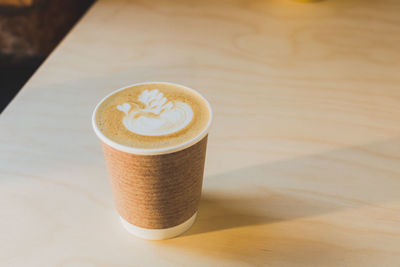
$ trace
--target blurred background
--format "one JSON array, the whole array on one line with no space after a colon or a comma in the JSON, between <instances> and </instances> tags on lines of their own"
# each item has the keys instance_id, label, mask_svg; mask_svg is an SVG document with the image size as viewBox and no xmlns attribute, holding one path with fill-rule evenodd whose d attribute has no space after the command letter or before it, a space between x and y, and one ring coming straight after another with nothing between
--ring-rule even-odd
<instances>
[{"instance_id":1,"label":"blurred background","mask_svg":"<svg viewBox=\"0 0 400 267\"><path fill-rule=\"evenodd\" d=\"M7 105L30 77L40 65L91 5L95 0L0 0L0 110L1 113Z\"/></svg>"}]
</instances>

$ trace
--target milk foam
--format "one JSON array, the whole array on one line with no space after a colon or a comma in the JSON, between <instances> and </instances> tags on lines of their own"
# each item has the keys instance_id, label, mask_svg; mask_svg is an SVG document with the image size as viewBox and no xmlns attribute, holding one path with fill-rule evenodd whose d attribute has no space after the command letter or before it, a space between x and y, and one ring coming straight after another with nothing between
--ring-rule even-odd
<instances>
[{"instance_id":1,"label":"milk foam","mask_svg":"<svg viewBox=\"0 0 400 267\"><path fill-rule=\"evenodd\" d=\"M125 113L125 117L121 120L126 129L136 134L148 136L161 136L171 134L179 131L186 127L193 119L193 110L188 104L181 101L169 101L160 90L156 89L150 90L144 90L138 98L138 102L126 103L117 106L117 109Z\"/></svg>"}]
</instances>

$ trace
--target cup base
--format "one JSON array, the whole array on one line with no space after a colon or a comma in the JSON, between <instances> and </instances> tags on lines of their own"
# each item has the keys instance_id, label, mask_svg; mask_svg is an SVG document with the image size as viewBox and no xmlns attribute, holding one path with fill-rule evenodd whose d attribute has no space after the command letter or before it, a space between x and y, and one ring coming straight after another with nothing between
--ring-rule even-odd
<instances>
[{"instance_id":1,"label":"cup base","mask_svg":"<svg viewBox=\"0 0 400 267\"><path fill-rule=\"evenodd\" d=\"M193 224L197 215L197 211L193 216L183 223L176 226L164 229L149 229L136 226L131 224L121 217L120 217L122 224L127 231L132 234L141 238L151 240L162 240L172 238L177 236L183 233L189 229Z\"/></svg>"}]
</instances>

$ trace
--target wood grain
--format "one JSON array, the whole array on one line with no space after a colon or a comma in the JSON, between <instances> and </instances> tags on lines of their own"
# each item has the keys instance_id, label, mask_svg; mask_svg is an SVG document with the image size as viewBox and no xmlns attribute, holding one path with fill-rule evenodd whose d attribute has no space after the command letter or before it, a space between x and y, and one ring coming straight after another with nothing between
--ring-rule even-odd
<instances>
[{"instance_id":1,"label":"wood grain","mask_svg":"<svg viewBox=\"0 0 400 267\"><path fill-rule=\"evenodd\" d=\"M350 0L306 2L286 0L212 1L155 0L151 1L99 1L56 49L0 117L0 211L0 261L1 265L30 266L325 266L400 266L400 261L400 76L400 32L399 1ZM106 94L127 84L154 80L176 82L199 90L212 104L215 115L213 128L210 132L202 200L197 221L188 233L175 239L159 242L148 242L129 235L121 226L114 208L100 144L91 129L90 115L96 103Z\"/></svg>"}]
</instances>

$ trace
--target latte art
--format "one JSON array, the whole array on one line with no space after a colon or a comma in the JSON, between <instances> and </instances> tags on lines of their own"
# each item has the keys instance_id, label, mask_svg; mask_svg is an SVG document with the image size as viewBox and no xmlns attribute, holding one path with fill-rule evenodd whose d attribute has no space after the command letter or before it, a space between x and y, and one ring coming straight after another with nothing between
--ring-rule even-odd
<instances>
[{"instance_id":1,"label":"latte art","mask_svg":"<svg viewBox=\"0 0 400 267\"><path fill-rule=\"evenodd\" d=\"M96 107L93 118L93 123L96 133L104 139L103 142L117 146L129 147L128 151L135 151L135 153L148 153L143 150L165 150L182 145L186 146L192 142L197 142L207 134L211 121L211 109L209 103L198 93L192 89L172 83L156 82L146 83L135 84L118 90L105 97Z\"/></svg>"},{"instance_id":2,"label":"latte art","mask_svg":"<svg viewBox=\"0 0 400 267\"><path fill-rule=\"evenodd\" d=\"M125 116L122 120L123 125L130 131L136 134L151 136L159 136L171 134L179 131L186 127L193 119L193 110L189 105L181 101L168 101L164 94L157 89L150 90L144 90L138 98L138 102L126 103L117 106L117 109L125 113Z\"/></svg>"}]
</instances>

